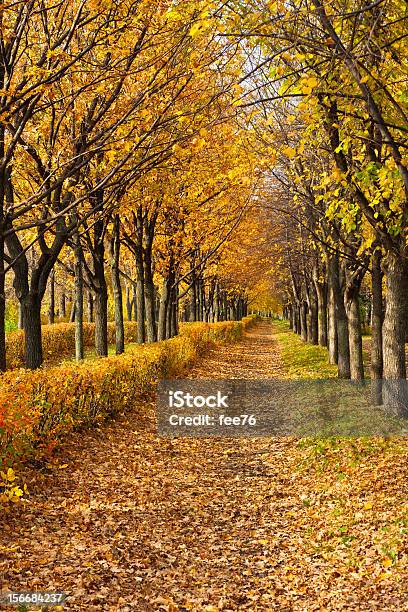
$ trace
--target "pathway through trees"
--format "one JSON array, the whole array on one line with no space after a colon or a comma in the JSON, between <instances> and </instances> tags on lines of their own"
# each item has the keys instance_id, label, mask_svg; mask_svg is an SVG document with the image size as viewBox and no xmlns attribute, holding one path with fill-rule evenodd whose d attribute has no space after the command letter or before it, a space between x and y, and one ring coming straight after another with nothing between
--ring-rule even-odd
<instances>
[{"instance_id":1,"label":"pathway through trees","mask_svg":"<svg viewBox=\"0 0 408 612\"><path fill-rule=\"evenodd\" d=\"M363 515L364 529L352 563L347 545L348 529L338 532L339 526L329 522L333 506L332 490L324 477L316 484L316 474L300 464L305 455L295 439L159 439L154 433L154 404L142 405L120 420L81 435L74 435L58 453L56 465L32 472L30 503L25 509L18 507L1 528L0 546L3 590L65 591L70 594L68 611L233 610L352 610L408 609L400 585L375 572L370 564L378 563L377 544L368 518ZM284 370L270 325L262 322L238 343L214 351L193 369L191 377L251 378L280 376ZM395 504L404 503L404 492L388 482L386 459L381 459L381 482L371 473L360 474L359 485L337 483L336 499L364 496L378 487L389 487ZM405 459L393 458L393 472L405 469Z\"/></svg>"}]
</instances>

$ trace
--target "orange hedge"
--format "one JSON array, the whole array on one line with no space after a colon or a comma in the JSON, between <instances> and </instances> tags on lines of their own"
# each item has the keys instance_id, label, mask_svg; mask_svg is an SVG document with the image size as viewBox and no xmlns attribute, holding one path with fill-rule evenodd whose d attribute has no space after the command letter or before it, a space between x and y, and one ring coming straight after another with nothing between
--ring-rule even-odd
<instances>
[{"instance_id":1,"label":"orange hedge","mask_svg":"<svg viewBox=\"0 0 408 612\"><path fill-rule=\"evenodd\" d=\"M44 360L53 360L63 357L68 357L75 354L75 325L72 323L58 323L51 325L42 325L43 352ZM6 343L7 369L13 369L24 367L24 331L15 331L6 335ZM84 346L91 349L94 345L95 323L84 323ZM125 322L125 342L130 343L137 341L137 322ZM115 344L115 324L109 321L108 326L108 344Z\"/></svg>"},{"instance_id":2,"label":"orange hedge","mask_svg":"<svg viewBox=\"0 0 408 612\"><path fill-rule=\"evenodd\" d=\"M211 346L236 341L245 329L253 323L254 317L250 316L239 322L223 322L212 324L201 323L183 324L179 336L163 342L130 347L127 354L78 363L68 363L57 366L38 369L34 371L22 370L9 371L0 376L0 466L8 467L18 460L53 448L63 436L75 429L96 424L132 408L139 398L153 395L158 380L180 374Z\"/></svg>"}]
</instances>

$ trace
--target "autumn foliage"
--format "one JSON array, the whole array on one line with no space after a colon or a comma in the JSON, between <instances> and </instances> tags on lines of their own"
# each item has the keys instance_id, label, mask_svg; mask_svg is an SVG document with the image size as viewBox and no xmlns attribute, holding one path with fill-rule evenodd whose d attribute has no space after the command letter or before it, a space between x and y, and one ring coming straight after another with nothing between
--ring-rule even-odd
<instances>
[{"instance_id":1,"label":"autumn foliage","mask_svg":"<svg viewBox=\"0 0 408 612\"><path fill-rule=\"evenodd\" d=\"M0 458L5 467L34 455L43 455L51 452L64 435L75 429L100 423L134 407L141 398L151 396L159 379L179 375L211 346L231 342L238 339L246 328L252 324L254 317L250 316L239 322L230 321L211 324L201 323L185 324L178 337L150 345L130 347L126 355L114 356L92 362L92 368L86 361L80 364L70 363L33 371L21 370L7 372L1 376L0 404Z\"/></svg>"},{"instance_id":2,"label":"autumn foliage","mask_svg":"<svg viewBox=\"0 0 408 612\"><path fill-rule=\"evenodd\" d=\"M47 325L42 326L42 336L44 357L46 361L52 361L59 360L73 356L75 351L75 328L74 324L68 323L57 323L59 324ZM24 367L25 363L24 356L24 331L15 331L7 335L6 340L6 347L7 363L8 369L15 369ZM84 343L84 347L91 348L95 346L95 323L83 323ZM137 336L137 327L135 322L128 321L124 323L126 342L131 343L136 342ZM115 340L115 327L113 322L108 322L107 328L108 332L108 340L109 344L114 344Z\"/></svg>"}]
</instances>

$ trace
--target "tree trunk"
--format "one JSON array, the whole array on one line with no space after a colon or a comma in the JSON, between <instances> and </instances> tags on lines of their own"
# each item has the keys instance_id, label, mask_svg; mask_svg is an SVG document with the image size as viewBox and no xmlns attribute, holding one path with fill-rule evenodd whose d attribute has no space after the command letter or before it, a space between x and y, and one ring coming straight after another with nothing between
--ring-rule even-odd
<instances>
[{"instance_id":1,"label":"tree trunk","mask_svg":"<svg viewBox=\"0 0 408 612\"><path fill-rule=\"evenodd\" d=\"M23 313L21 303L19 303L18 308L18 328L19 330L23 330L24 326L23 321Z\"/></svg>"},{"instance_id":2,"label":"tree trunk","mask_svg":"<svg viewBox=\"0 0 408 612\"><path fill-rule=\"evenodd\" d=\"M87 313L88 322L90 323L94 322L94 301L92 293L89 289L87 295Z\"/></svg>"},{"instance_id":3,"label":"tree trunk","mask_svg":"<svg viewBox=\"0 0 408 612\"><path fill-rule=\"evenodd\" d=\"M4 250L3 227L2 218L3 214L2 210L3 198L0 193L1 202L0 205L1 206L0 215L0 371L6 371L6 348L5 325L6 312L5 307L6 307L5 290L5 279Z\"/></svg>"},{"instance_id":4,"label":"tree trunk","mask_svg":"<svg viewBox=\"0 0 408 612\"><path fill-rule=\"evenodd\" d=\"M172 302L171 305L171 317L170 326L171 324L170 333L171 337L175 337L178 333L178 290L177 286L172 288L171 293Z\"/></svg>"},{"instance_id":5,"label":"tree trunk","mask_svg":"<svg viewBox=\"0 0 408 612\"><path fill-rule=\"evenodd\" d=\"M372 332L371 357L372 401L374 405L382 405L382 388L383 366L382 332L383 318L382 281L381 258L381 250L375 250L372 260L372 280L371 284L372 290L372 309L371 316Z\"/></svg>"},{"instance_id":6,"label":"tree trunk","mask_svg":"<svg viewBox=\"0 0 408 612\"><path fill-rule=\"evenodd\" d=\"M128 283L126 285L126 303L127 319L128 321L132 321L133 303L133 297L131 300L130 295L130 287Z\"/></svg>"},{"instance_id":7,"label":"tree trunk","mask_svg":"<svg viewBox=\"0 0 408 612\"><path fill-rule=\"evenodd\" d=\"M175 275L173 267L173 261L170 261L169 270L167 277L163 283L159 308L158 325L158 340L160 341L169 338L171 334L171 329L170 316L172 287L174 286Z\"/></svg>"},{"instance_id":8,"label":"tree trunk","mask_svg":"<svg viewBox=\"0 0 408 612\"><path fill-rule=\"evenodd\" d=\"M74 236L75 246L74 250L75 260L75 340L75 355L77 361L81 361L84 357L83 317L83 279L82 258L82 254L79 235L77 231Z\"/></svg>"},{"instance_id":9,"label":"tree trunk","mask_svg":"<svg viewBox=\"0 0 408 612\"><path fill-rule=\"evenodd\" d=\"M320 346L327 347L328 340L327 337L327 287L326 283L315 281L315 285L317 297L318 319L318 343Z\"/></svg>"},{"instance_id":10,"label":"tree trunk","mask_svg":"<svg viewBox=\"0 0 408 612\"><path fill-rule=\"evenodd\" d=\"M0 371L6 371L6 343L5 328L6 308L5 285L5 267L4 252L5 248L4 239L4 217L5 191L5 187L6 175L4 166L0 173ZM4 159L5 149L5 124L0 122L0 159ZM0 87L4 88L5 69L4 61L0 68ZM3 25L1 21L1 26Z\"/></svg>"},{"instance_id":11,"label":"tree trunk","mask_svg":"<svg viewBox=\"0 0 408 612\"><path fill-rule=\"evenodd\" d=\"M169 299L168 280L166 279L163 283L161 294L159 310L158 323L158 341L164 341L167 337L167 312L169 304Z\"/></svg>"},{"instance_id":12,"label":"tree trunk","mask_svg":"<svg viewBox=\"0 0 408 612\"><path fill-rule=\"evenodd\" d=\"M132 288L132 294L133 314L133 321L136 322L137 322L138 318L137 315L137 283L133 283Z\"/></svg>"},{"instance_id":13,"label":"tree trunk","mask_svg":"<svg viewBox=\"0 0 408 612\"><path fill-rule=\"evenodd\" d=\"M218 282L217 281L215 288L214 306L214 310L213 314L214 322L218 322L220 319L220 291Z\"/></svg>"},{"instance_id":14,"label":"tree trunk","mask_svg":"<svg viewBox=\"0 0 408 612\"><path fill-rule=\"evenodd\" d=\"M205 291L204 282L203 278L199 278L199 299L200 317L200 321L205 321Z\"/></svg>"},{"instance_id":15,"label":"tree trunk","mask_svg":"<svg viewBox=\"0 0 408 612\"><path fill-rule=\"evenodd\" d=\"M298 326L297 311L298 313L297 305L296 301L293 301L292 304L292 328L294 333L298 333Z\"/></svg>"},{"instance_id":16,"label":"tree trunk","mask_svg":"<svg viewBox=\"0 0 408 612\"><path fill-rule=\"evenodd\" d=\"M108 355L108 332L107 330L108 316L107 306L108 302L108 295L105 274L104 261L105 257L104 236L104 221L98 220L94 225L94 246L92 254L94 270L93 279L95 298L94 312L95 316L95 352L98 357L104 357Z\"/></svg>"},{"instance_id":17,"label":"tree trunk","mask_svg":"<svg viewBox=\"0 0 408 612\"><path fill-rule=\"evenodd\" d=\"M333 256L329 256L327 268L328 270L328 341L329 363L333 365L338 363L338 344L337 321L336 296L335 290L338 283L338 260Z\"/></svg>"},{"instance_id":18,"label":"tree trunk","mask_svg":"<svg viewBox=\"0 0 408 612\"><path fill-rule=\"evenodd\" d=\"M60 316L61 318L65 318L66 316L66 296L64 291L63 290L60 294L59 305Z\"/></svg>"},{"instance_id":19,"label":"tree trunk","mask_svg":"<svg viewBox=\"0 0 408 612\"><path fill-rule=\"evenodd\" d=\"M155 290L153 281L153 277L150 257L145 262L145 266L144 270L145 274L145 307L146 329L147 342L154 342L157 340L155 316Z\"/></svg>"},{"instance_id":20,"label":"tree trunk","mask_svg":"<svg viewBox=\"0 0 408 612\"><path fill-rule=\"evenodd\" d=\"M55 320L55 272L54 270L50 273L49 280L49 299L48 320L48 324L54 324Z\"/></svg>"},{"instance_id":21,"label":"tree trunk","mask_svg":"<svg viewBox=\"0 0 408 612\"><path fill-rule=\"evenodd\" d=\"M98 357L104 357L108 355L108 345L107 328L108 318L107 307L108 297L106 287L104 288L99 288L95 295L95 302L94 306L95 318L95 352Z\"/></svg>"},{"instance_id":22,"label":"tree trunk","mask_svg":"<svg viewBox=\"0 0 408 612\"><path fill-rule=\"evenodd\" d=\"M145 306L144 283L143 255L142 251L139 247L136 254L137 283L136 290L136 299L137 321L137 341L140 345L145 342Z\"/></svg>"},{"instance_id":23,"label":"tree trunk","mask_svg":"<svg viewBox=\"0 0 408 612\"><path fill-rule=\"evenodd\" d=\"M41 366L43 361L42 346L41 321L41 298L36 294L30 293L22 299L22 307L25 336L25 366L30 369L35 369Z\"/></svg>"},{"instance_id":24,"label":"tree trunk","mask_svg":"<svg viewBox=\"0 0 408 612\"><path fill-rule=\"evenodd\" d=\"M300 321L301 337L304 342L307 342L307 304L306 302L302 300L300 304Z\"/></svg>"},{"instance_id":25,"label":"tree trunk","mask_svg":"<svg viewBox=\"0 0 408 612\"><path fill-rule=\"evenodd\" d=\"M157 214L152 214L149 219L146 212L143 219L143 255L144 275L145 297L145 308L146 334L148 342L154 342L157 340L156 317L156 299L154 282L153 277L153 265L152 254L155 226Z\"/></svg>"},{"instance_id":26,"label":"tree trunk","mask_svg":"<svg viewBox=\"0 0 408 612\"><path fill-rule=\"evenodd\" d=\"M194 322L198 320L197 311L197 283L195 273L193 270L192 275L191 295L190 308L190 322Z\"/></svg>"},{"instance_id":27,"label":"tree trunk","mask_svg":"<svg viewBox=\"0 0 408 612\"><path fill-rule=\"evenodd\" d=\"M394 253L388 253L386 260L386 308L383 326L384 393L383 397L385 406L396 415L408 417L408 395L406 385L406 365L405 346L406 328L408 317L408 263L404 256Z\"/></svg>"},{"instance_id":28,"label":"tree trunk","mask_svg":"<svg viewBox=\"0 0 408 612\"><path fill-rule=\"evenodd\" d=\"M313 345L318 345L318 312L317 297L316 290L313 284L311 284L308 290L308 311L307 330L308 342Z\"/></svg>"},{"instance_id":29,"label":"tree trunk","mask_svg":"<svg viewBox=\"0 0 408 612\"><path fill-rule=\"evenodd\" d=\"M75 319L75 293L73 293L70 312L69 321L70 323L74 323Z\"/></svg>"},{"instance_id":30,"label":"tree trunk","mask_svg":"<svg viewBox=\"0 0 408 612\"><path fill-rule=\"evenodd\" d=\"M352 380L364 380L364 374L362 346L361 323L358 290L351 292L347 301L346 299L346 309L348 320L350 359L350 375Z\"/></svg>"},{"instance_id":31,"label":"tree trunk","mask_svg":"<svg viewBox=\"0 0 408 612\"><path fill-rule=\"evenodd\" d=\"M342 288L345 284L345 273L343 267L339 267L338 283L335 281L335 287L337 319L338 349L338 377L346 379L350 378L351 374L350 369L350 353L349 338L348 321L344 301L344 292ZM340 284L340 274L342 278L342 282Z\"/></svg>"},{"instance_id":32,"label":"tree trunk","mask_svg":"<svg viewBox=\"0 0 408 612\"><path fill-rule=\"evenodd\" d=\"M172 305L173 307L172 300L172 293L173 292L169 291L167 308L166 311L166 338L168 338L172 337Z\"/></svg>"},{"instance_id":33,"label":"tree trunk","mask_svg":"<svg viewBox=\"0 0 408 612\"><path fill-rule=\"evenodd\" d=\"M122 290L121 286L119 265L120 251L120 227L119 216L116 214L114 222L112 238L110 244L111 266L112 287L115 307L115 334L116 354L122 354L124 351L124 331L123 308Z\"/></svg>"}]
</instances>

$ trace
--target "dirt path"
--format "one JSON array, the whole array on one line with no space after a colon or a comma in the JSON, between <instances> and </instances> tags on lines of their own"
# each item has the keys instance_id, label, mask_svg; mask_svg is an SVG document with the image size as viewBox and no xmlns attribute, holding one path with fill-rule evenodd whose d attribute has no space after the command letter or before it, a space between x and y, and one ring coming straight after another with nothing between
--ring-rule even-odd
<instances>
[{"instance_id":1,"label":"dirt path","mask_svg":"<svg viewBox=\"0 0 408 612\"><path fill-rule=\"evenodd\" d=\"M64 591L69 594L66 610L88 612L97 611L256 610L408 610L392 586L380 589L373 577L362 582L347 573L347 558L341 567L334 564L329 552L316 552L316 540L326 516L315 519L317 529L313 530L308 500L311 496L310 475L298 471L299 451L295 441L288 439L159 439L154 433L154 405L143 405L122 419L94 431L72 437L58 455L59 467L55 466L46 473L31 472L30 503L1 524L0 549L1 590L24 591ZM193 369L190 376L251 378L277 376L282 372L278 348L268 325L262 324L251 331L243 341L213 352Z\"/></svg>"},{"instance_id":2,"label":"dirt path","mask_svg":"<svg viewBox=\"0 0 408 612\"><path fill-rule=\"evenodd\" d=\"M262 379L281 376L283 372L283 365L279 353L279 348L273 333L273 329L270 323L262 322L247 332L245 338L241 341L232 345L226 345L213 350L188 374L188 378L241 379Z\"/></svg>"}]
</instances>

